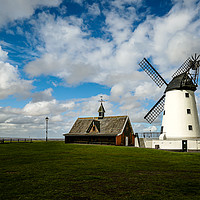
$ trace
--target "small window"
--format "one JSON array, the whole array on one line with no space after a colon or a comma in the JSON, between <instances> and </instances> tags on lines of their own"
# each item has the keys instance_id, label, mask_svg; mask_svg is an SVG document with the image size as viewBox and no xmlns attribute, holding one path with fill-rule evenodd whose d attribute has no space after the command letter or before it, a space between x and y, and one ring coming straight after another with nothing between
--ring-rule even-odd
<instances>
[{"instance_id":1,"label":"small window","mask_svg":"<svg viewBox=\"0 0 200 200\"><path fill-rule=\"evenodd\" d=\"M165 111L164 109L163 115L165 115Z\"/></svg>"},{"instance_id":2,"label":"small window","mask_svg":"<svg viewBox=\"0 0 200 200\"><path fill-rule=\"evenodd\" d=\"M191 110L189 109L187 109L187 114L191 114Z\"/></svg>"},{"instance_id":3,"label":"small window","mask_svg":"<svg viewBox=\"0 0 200 200\"><path fill-rule=\"evenodd\" d=\"M192 125L188 125L188 129L190 130L194 130L192 128Z\"/></svg>"},{"instance_id":4,"label":"small window","mask_svg":"<svg viewBox=\"0 0 200 200\"><path fill-rule=\"evenodd\" d=\"M164 126L161 126L161 135L163 132Z\"/></svg>"},{"instance_id":5,"label":"small window","mask_svg":"<svg viewBox=\"0 0 200 200\"><path fill-rule=\"evenodd\" d=\"M189 98L189 93L185 93L185 97L188 98Z\"/></svg>"}]
</instances>

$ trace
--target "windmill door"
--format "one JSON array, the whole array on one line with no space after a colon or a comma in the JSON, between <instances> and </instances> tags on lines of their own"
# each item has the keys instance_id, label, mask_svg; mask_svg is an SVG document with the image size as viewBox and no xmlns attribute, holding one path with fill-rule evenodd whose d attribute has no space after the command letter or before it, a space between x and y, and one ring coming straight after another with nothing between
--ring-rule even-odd
<instances>
[{"instance_id":1,"label":"windmill door","mask_svg":"<svg viewBox=\"0 0 200 200\"><path fill-rule=\"evenodd\" d=\"M187 152L187 140L182 140L182 150L183 152Z\"/></svg>"}]
</instances>

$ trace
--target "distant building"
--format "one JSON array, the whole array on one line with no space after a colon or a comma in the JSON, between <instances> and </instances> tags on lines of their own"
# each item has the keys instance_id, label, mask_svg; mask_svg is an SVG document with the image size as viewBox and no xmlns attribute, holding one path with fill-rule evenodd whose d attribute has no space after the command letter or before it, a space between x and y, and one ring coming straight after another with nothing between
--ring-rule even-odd
<instances>
[{"instance_id":1,"label":"distant building","mask_svg":"<svg viewBox=\"0 0 200 200\"><path fill-rule=\"evenodd\" d=\"M69 133L64 134L65 138L65 143L76 143L97 144L117 145L128 146L134 146L135 136L128 116L114 116L104 117L105 110L103 106L102 101L98 111L99 113L99 117L78 118L72 127Z\"/></svg>"}]
</instances>

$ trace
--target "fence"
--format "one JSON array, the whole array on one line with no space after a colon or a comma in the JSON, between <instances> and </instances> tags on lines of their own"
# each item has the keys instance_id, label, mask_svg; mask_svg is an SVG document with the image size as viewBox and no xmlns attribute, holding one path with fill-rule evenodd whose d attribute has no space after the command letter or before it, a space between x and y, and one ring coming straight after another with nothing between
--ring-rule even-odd
<instances>
[{"instance_id":1,"label":"fence","mask_svg":"<svg viewBox=\"0 0 200 200\"><path fill-rule=\"evenodd\" d=\"M32 139L28 138L29 139L25 138L0 138L0 144L11 143L32 143Z\"/></svg>"},{"instance_id":2,"label":"fence","mask_svg":"<svg viewBox=\"0 0 200 200\"><path fill-rule=\"evenodd\" d=\"M138 133L139 138L155 138L153 139L159 138L160 134L160 132L141 132L143 133Z\"/></svg>"}]
</instances>

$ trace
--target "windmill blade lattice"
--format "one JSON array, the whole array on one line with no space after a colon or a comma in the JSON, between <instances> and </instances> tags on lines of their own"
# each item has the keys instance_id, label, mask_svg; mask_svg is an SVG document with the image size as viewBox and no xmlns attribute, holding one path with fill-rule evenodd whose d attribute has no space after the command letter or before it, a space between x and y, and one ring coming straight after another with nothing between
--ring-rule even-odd
<instances>
[{"instance_id":1,"label":"windmill blade lattice","mask_svg":"<svg viewBox=\"0 0 200 200\"><path fill-rule=\"evenodd\" d=\"M161 77L161 76L148 61L145 57L139 64L140 66L151 78L158 86L159 87L161 88L163 84L166 84L167 85L166 81Z\"/></svg>"},{"instance_id":2,"label":"windmill blade lattice","mask_svg":"<svg viewBox=\"0 0 200 200\"><path fill-rule=\"evenodd\" d=\"M172 78L173 78L177 76L190 70L191 67L190 62L191 59L189 57L181 66L172 76Z\"/></svg>"},{"instance_id":3,"label":"windmill blade lattice","mask_svg":"<svg viewBox=\"0 0 200 200\"><path fill-rule=\"evenodd\" d=\"M159 115L164 109L165 97L165 95L163 95L159 100L146 115L144 118L145 119L151 124Z\"/></svg>"}]
</instances>

